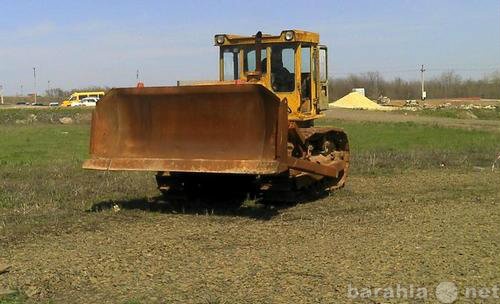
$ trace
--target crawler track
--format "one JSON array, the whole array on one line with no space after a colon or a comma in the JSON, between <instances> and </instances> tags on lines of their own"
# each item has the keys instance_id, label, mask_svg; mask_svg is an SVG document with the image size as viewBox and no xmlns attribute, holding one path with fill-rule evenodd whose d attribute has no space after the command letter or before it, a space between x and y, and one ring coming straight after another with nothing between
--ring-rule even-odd
<instances>
[{"instance_id":1,"label":"crawler track","mask_svg":"<svg viewBox=\"0 0 500 304\"><path fill-rule=\"evenodd\" d=\"M330 191L343 187L346 180L349 168L349 149L347 136L342 130L334 128L289 128L288 155L290 160L297 159L318 164L322 166L339 168L336 178L294 169L290 169L281 174L275 175L199 174L170 172L158 172L156 177L159 190L168 198L187 197L201 195L220 195L245 196L253 198L261 198L265 201L274 201L293 202L321 196L326 194Z\"/></svg>"}]
</instances>

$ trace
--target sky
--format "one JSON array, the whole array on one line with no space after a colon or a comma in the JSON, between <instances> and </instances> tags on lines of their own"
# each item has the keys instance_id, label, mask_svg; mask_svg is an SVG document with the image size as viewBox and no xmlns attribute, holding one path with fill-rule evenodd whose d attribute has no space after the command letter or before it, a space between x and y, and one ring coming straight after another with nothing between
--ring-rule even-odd
<instances>
[{"instance_id":1,"label":"sky","mask_svg":"<svg viewBox=\"0 0 500 304\"><path fill-rule=\"evenodd\" d=\"M428 78L453 69L464 77L479 78L500 68L500 0L395 0L259 1L146 1L104 1L47 1L0 0L0 84L7 95L20 94L22 85L24 94L34 91L33 66L37 69L37 91L42 94L48 86L69 89L93 86L123 87L136 85L136 69L146 85L174 85L177 80L212 80L217 78L217 48L213 46L213 35L219 33L251 35L260 30L266 33L277 34L286 29L301 29L320 33L320 41L329 47L329 70L331 78L378 70L387 80L399 76L405 79L418 79L420 64L426 64Z\"/></svg>"}]
</instances>

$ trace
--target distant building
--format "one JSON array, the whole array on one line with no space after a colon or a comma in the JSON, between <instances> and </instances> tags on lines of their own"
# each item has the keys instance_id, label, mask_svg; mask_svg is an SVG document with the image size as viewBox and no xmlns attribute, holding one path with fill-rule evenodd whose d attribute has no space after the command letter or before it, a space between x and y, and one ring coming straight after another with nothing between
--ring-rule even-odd
<instances>
[{"instance_id":1,"label":"distant building","mask_svg":"<svg viewBox=\"0 0 500 304\"><path fill-rule=\"evenodd\" d=\"M362 95L362 96L366 96L365 93L365 88L354 88L353 87L352 92L356 92Z\"/></svg>"}]
</instances>

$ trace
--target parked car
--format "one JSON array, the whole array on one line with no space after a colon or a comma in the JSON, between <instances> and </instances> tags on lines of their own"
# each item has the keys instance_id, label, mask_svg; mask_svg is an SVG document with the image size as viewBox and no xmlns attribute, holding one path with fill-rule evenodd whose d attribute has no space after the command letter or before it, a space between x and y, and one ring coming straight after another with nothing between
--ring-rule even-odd
<instances>
[{"instance_id":1,"label":"parked car","mask_svg":"<svg viewBox=\"0 0 500 304\"><path fill-rule=\"evenodd\" d=\"M50 102L49 105L51 107L55 107L59 106L59 103L57 102Z\"/></svg>"},{"instance_id":2,"label":"parked car","mask_svg":"<svg viewBox=\"0 0 500 304\"><path fill-rule=\"evenodd\" d=\"M71 107L77 107L81 106L90 107L95 107L99 99L100 98L92 97L87 97L80 100L81 101L71 103Z\"/></svg>"},{"instance_id":3,"label":"parked car","mask_svg":"<svg viewBox=\"0 0 500 304\"><path fill-rule=\"evenodd\" d=\"M74 101L72 102L71 102L69 106L72 107L80 107L84 105L79 101Z\"/></svg>"}]
</instances>

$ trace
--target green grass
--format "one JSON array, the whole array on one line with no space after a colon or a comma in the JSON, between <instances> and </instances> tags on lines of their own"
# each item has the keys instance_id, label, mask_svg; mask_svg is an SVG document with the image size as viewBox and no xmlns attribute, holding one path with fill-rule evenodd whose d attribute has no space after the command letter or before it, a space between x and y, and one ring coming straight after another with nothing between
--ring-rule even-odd
<instances>
[{"instance_id":1,"label":"green grass","mask_svg":"<svg viewBox=\"0 0 500 304\"><path fill-rule=\"evenodd\" d=\"M53 108L0 108L0 125L19 125L39 123L59 123L59 119L63 117L71 117L75 123L88 123L91 118L92 108L67 108L55 107Z\"/></svg>"},{"instance_id":2,"label":"green grass","mask_svg":"<svg viewBox=\"0 0 500 304\"><path fill-rule=\"evenodd\" d=\"M0 215L3 208L9 209L13 208L29 212L40 208L50 216L54 212L74 210L75 206L67 203L69 199L75 200L81 208L87 208L100 199L116 199L122 197L127 190L134 189L132 197L145 193L141 190L153 187L153 174L147 174L139 172L121 172L110 174L100 171L88 171L81 168L83 161L89 157L89 137L90 125L86 124L74 125L62 125L36 124L27 126L6 126L0 127ZM104 194L98 191L104 185L112 185L113 191L109 191ZM130 183L134 184L138 187L129 187Z\"/></svg>"},{"instance_id":3,"label":"green grass","mask_svg":"<svg viewBox=\"0 0 500 304\"><path fill-rule=\"evenodd\" d=\"M478 160L480 165L483 161L490 161L500 149L500 133L477 130L472 130L438 127L413 123L391 123L353 122L325 119L317 122L317 126L335 126L343 128L348 134L353 155L372 153L439 153L456 156L468 156ZM88 157L89 135L90 128L89 124L69 125L37 124L26 126L4 126L0 128L0 164L7 165L45 165L62 161L67 163L78 164Z\"/></svg>"},{"instance_id":4,"label":"green grass","mask_svg":"<svg viewBox=\"0 0 500 304\"><path fill-rule=\"evenodd\" d=\"M348 134L352 149L362 152L368 152L385 150L386 151L394 151L431 150L456 151L462 153L474 153L486 150L491 151L499 147L500 133L496 133L477 130L468 130L424 125L410 122L392 123L356 122L348 122L337 120L321 120L315 125L322 126L335 126L342 127Z\"/></svg>"},{"instance_id":5,"label":"green grass","mask_svg":"<svg viewBox=\"0 0 500 304\"><path fill-rule=\"evenodd\" d=\"M350 122L335 120L325 119L318 121L317 126L335 126L343 128L348 133L353 159L353 169L363 172L367 169L372 170L379 168L421 168L436 167L442 164L449 166L490 166L496 154L500 152L500 133L486 131L439 127L406 122L401 123Z\"/></svg>"},{"instance_id":6,"label":"green grass","mask_svg":"<svg viewBox=\"0 0 500 304\"><path fill-rule=\"evenodd\" d=\"M27 213L33 212L51 217L58 212L68 212L90 208L95 201L100 201L142 197L158 194L152 172L115 172L89 171L81 169L82 162L88 157L89 133L90 126L86 124L68 125L38 123L31 125L9 125L0 127L0 211L14 208L20 212ZM449 167L464 168L469 170L474 166L489 167L500 149L500 133L472 130L445 128L409 123L387 123L349 122L334 120L320 120L317 125L343 127L349 135L351 152L351 174L393 174L395 170ZM107 189L104 193L101 188Z\"/></svg>"},{"instance_id":7,"label":"green grass","mask_svg":"<svg viewBox=\"0 0 500 304\"><path fill-rule=\"evenodd\" d=\"M55 161L63 161L80 162L88 156L90 125L60 125L38 124L31 126L1 126L0 131L1 148L0 151L0 164L20 165L27 164L49 164Z\"/></svg>"},{"instance_id":8,"label":"green grass","mask_svg":"<svg viewBox=\"0 0 500 304\"><path fill-rule=\"evenodd\" d=\"M1 297L0 295L0 304L20 304L25 303L26 298L20 293L18 292L7 296Z\"/></svg>"}]
</instances>

